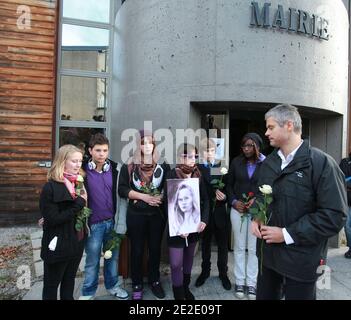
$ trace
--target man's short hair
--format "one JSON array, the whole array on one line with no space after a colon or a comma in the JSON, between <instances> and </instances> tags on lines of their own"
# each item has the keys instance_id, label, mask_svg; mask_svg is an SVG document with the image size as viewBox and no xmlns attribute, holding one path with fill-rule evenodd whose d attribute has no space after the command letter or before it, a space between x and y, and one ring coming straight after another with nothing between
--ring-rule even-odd
<instances>
[{"instance_id":1,"label":"man's short hair","mask_svg":"<svg viewBox=\"0 0 351 320\"><path fill-rule=\"evenodd\" d=\"M97 133L93 135L92 135L89 142L89 146L90 148L94 148L95 145L108 145L109 147L109 141L107 137L101 133Z\"/></svg>"},{"instance_id":2,"label":"man's short hair","mask_svg":"<svg viewBox=\"0 0 351 320\"><path fill-rule=\"evenodd\" d=\"M302 120L297 108L295 106L288 104L279 104L273 108L268 111L265 115L265 120L266 120L271 117L275 119L275 120L281 128L282 127L289 121L293 122L294 127L294 131L297 133L301 133L302 131Z\"/></svg>"}]
</instances>

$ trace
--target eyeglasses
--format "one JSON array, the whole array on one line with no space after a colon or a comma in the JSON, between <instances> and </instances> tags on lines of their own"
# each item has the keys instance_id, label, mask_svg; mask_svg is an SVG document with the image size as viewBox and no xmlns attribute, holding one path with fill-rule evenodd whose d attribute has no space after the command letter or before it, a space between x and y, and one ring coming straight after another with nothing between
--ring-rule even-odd
<instances>
[{"instance_id":1,"label":"eyeglasses","mask_svg":"<svg viewBox=\"0 0 351 320\"><path fill-rule=\"evenodd\" d=\"M198 159L199 155L195 154L196 155L188 154L182 154L182 157L185 158L190 159L188 160L194 159Z\"/></svg>"},{"instance_id":2,"label":"eyeglasses","mask_svg":"<svg viewBox=\"0 0 351 320\"><path fill-rule=\"evenodd\" d=\"M246 144L241 146L242 149L249 148L253 148L256 146L253 144Z\"/></svg>"}]
</instances>

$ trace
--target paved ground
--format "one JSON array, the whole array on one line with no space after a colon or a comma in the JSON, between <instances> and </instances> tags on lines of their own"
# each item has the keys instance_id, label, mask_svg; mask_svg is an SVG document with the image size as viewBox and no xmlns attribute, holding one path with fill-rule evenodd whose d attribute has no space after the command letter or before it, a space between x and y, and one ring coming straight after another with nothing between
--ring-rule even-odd
<instances>
[{"instance_id":1,"label":"paved ground","mask_svg":"<svg viewBox=\"0 0 351 320\"><path fill-rule=\"evenodd\" d=\"M320 280L317 284L318 289L317 294L318 300L351 300L351 259L345 259L344 254L347 249L345 246L337 249L330 249L328 253L328 258L327 265L328 267L325 280ZM194 283L201 270L201 257L199 251L195 257L193 271L193 275L190 288L197 300L238 300L234 295L234 290L227 291L223 288L221 282L218 277L216 265L216 260L217 252L212 251L213 270L211 272L211 276L201 288L195 288ZM166 299L169 300L173 299L169 270L169 266L165 265L161 267L161 280L166 293ZM24 300L41 300L42 281L36 281L29 292L24 296ZM108 295L104 288L102 278L100 278L100 282L96 297L97 300L113 300L114 298ZM233 252L229 252L229 277L232 283L234 283L233 275ZM82 282L82 276L76 278L75 299L79 298ZM36 269L38 273L42 272L42 263L38 258L35 246L33 246L34 250L34 260L37 259L36 265ZM144 300L152 300L156 299L151 292L145 283ZM131 283L130 279L121 279L122 284L127 291L131 294ZM83 267L84 261L82 261L81 268ZM32 240L35 241L35 235Z\"/></svg>"}]
</instances>

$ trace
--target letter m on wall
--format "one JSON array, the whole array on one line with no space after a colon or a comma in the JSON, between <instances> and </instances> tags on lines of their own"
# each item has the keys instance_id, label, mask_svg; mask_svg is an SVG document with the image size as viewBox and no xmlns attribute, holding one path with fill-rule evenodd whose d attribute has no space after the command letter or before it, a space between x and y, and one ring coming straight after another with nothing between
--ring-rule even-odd
<instances>
[{"instance_id":1,"label":"letter m on wall","mask_svg":"<svg viewBox=\"0 0 351 320\"><path fill-rule=\"evenodd\" d=\"M271 4L269 3L264 3L264 6L261 11L257 2L251 2L251 20L250 25L253 26L258 26L269 27L270 25L270 13L269 8Z\"/></svg>"}]
</instances>

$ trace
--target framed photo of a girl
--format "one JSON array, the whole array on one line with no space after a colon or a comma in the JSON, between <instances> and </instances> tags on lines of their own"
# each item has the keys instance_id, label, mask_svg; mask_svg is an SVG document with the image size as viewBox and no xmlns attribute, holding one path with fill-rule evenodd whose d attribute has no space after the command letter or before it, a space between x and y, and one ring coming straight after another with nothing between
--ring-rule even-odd
<instances>
[{"instance_id":1,"label":"framed photo of a girl","mask_svg":"<svg viewBox=\"0 0 351 320\"><path fill-rule=\"evenodd\" d=\"M199 178L191 178L187 179L169 179L167 182L167 187L171 192L168 193L168 211L169 233L170 237L197 232L200 224L200 203L199 182Z\"/></svg>"}]
</instances>

